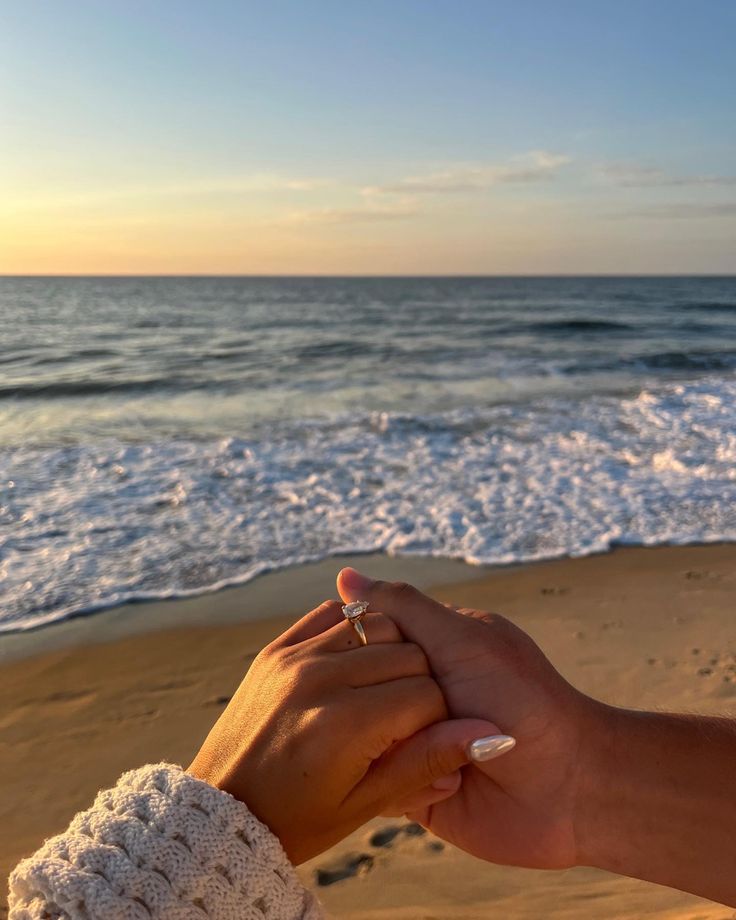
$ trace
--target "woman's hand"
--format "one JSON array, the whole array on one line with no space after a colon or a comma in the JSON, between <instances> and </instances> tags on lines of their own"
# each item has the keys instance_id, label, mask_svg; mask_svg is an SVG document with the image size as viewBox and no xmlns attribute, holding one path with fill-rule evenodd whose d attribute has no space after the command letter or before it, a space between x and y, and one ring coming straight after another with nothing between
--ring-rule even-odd
<instances>
[{"instance_id":1,"label":"woman's hand","mask_svg":"<svg viewBox=\"0 0 736 920\"><path fill-rule=\"evenodd\" d=\"M558 673L527 634L502 617L480 611L448 609L407 585L372 581L347 568L337 577L340 594L347 601L363 599L393 619L407 639L422 645L452 715L493 719L502 731L517 739L516 747L504 757L464 769L461 789L451 799L414 810L410 815L447 840L481 858L497 863L542 868L564 868L577 864L576 812L580 791L580 777L585 769L586 733L602 707L570 686Z\"/></svg>"},{"instance_id":2,"label":"woman's hand","mask_svg":"<svg viewBox=\"0 0 736 920\"><path fill-rule=\"evenodd\" d=\"M321 852L379 813L395 810L397 801L422 809L456 792L460 784L459 767L468 762L467 747L472 740L498 732L494 724L476 719L449 721L442 693L430 674L426 656L418 645L404 641L391 619L372 612L362 621L370 643L362 648L351 625L344 620L339 602L331 600L310 613L258 655L236 693L189 768L189 772L243 801L280 839L290 859L297 864Z\"/></svg>"}]
</instances>

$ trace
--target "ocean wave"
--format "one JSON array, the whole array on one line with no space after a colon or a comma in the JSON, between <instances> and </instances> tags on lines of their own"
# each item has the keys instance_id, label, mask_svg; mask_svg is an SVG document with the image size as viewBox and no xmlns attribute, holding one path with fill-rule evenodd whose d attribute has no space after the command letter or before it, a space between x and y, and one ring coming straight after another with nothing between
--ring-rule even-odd
<instances>
[{"instance_id":1,"label":"ocean wave","mask_svg":"<svg viewBox=\"0 0 736 920\"><path fill-rule=\"evenodd\" d=\"M611 332L627 332L634 331L636 327L628 323L616 321L576 319L560 319L526 324L523 329L535 332L548 333Z\"/></svg>"},{"instance_id":2,"label":"ocean wave","mask_svg":"<svg viewBox=\"0 0 736 920\"><path fill-rule=\"evenodd\" d=\"M95 395L105 393L137 393L172 390L189 386L188 381L165 378L124 379L90 378L78 380L44 380L0 386L0 399L26 399L43 398L47 399Z\"/></svg>"},{"instance_id":3,"label":"ocean wave","mask_svg":"<svg viewBox=\"0 0 736 920\"><path fill-rule=\"evenodd\" d=\"M736 378L705 377L699 381L648 387L631 397L597 396L412 415L375 412L269 423L248 436L135 444L112 442L97 445L7 449L0 454L0 575L4 599L0 631L23 629L130 600L181 596L245 581L266 570L341 553L378 551L455 557L473 563L506 563L597 552L622 543L652 544L736 540Z\"/></svg>"},{"instance_id":4,"label":"ocean wave","mask_svg":"<svg viewBox=\"0 0 736 920\"><path fill-rule=\"evenodd\" d=\"M736 369L736 349L720 349L716 350L681 350L661 351L626 357L608 356L595 360L587 360L571 362L565 367L565 373L571 375L609 371L620 371L671 372L675 373L725 371Z\"/></svg>"},{"instance_id":5,"label":"ocean wave","mask_svg":"<svg viewBox=\"0 0 736 920\"><path fill-rule=\"evenodd\" d=\"M736 349L713 351L699 351L695 350L662 352L644 356L636 361L640 362L643 367L654 370L726 370L736 367Z\"/></svg>"}]
</instances>

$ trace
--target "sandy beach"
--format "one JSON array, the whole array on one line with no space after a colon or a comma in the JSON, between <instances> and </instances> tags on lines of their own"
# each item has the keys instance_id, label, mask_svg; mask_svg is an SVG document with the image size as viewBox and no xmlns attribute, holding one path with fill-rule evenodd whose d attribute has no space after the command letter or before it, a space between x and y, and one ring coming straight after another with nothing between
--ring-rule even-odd
<instances>
[{"instance_id":1,"label":"sandy beach","mask_svg":"<svg viewBox=\"0 0 736 920\"><path fill-rule=\"evenodd\" d=\"M64 826L75 811L87 805L98 788L113 782L122 770L162 759L187 764L259 649L312 603L334 594L333 577L343 560L332 561L263 577L244 587L188 600L139 605L0 640L0 815L3 829L0 864L3 880L17 860ZM627 706L731 714L736 713L736 545L620 549L611 554L498 569L478 569L454 562L363 557L363 570L384 577L403 577L427 587L439 599L504 612L531 633L565 676L582 689L609 702ZM300 870L333 916L361 920L384 918L504 918L508 920L626 918L725 920L734 916L733 910L659 887L585 869L548 873L488 866L396 820L378 819Z\"/></svg>"}]
</instances>

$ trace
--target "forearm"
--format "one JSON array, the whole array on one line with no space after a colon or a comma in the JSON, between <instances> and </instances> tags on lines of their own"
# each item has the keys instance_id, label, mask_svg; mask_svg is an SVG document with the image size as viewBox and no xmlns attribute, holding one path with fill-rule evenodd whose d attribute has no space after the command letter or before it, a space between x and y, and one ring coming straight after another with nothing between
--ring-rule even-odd
<instances>
[{"instance_id":1,"label":"forearm","mask_svg":"<svg viewBox=\"0 0 736 920\"><path fill-rule=\"evenodd\" d=\"M601 705L595 709L582 762L576 824L579 863L685 890L736 907L736 720L630 711Z\"/></svg>"},{"instance_id":2,"label":"forearm","mask_svg":"<svg viewBox=\"0 0 736 920\"><path fill-rule=\"evenodd\" d=\"M33 920L43 915L68 920L153 920L172 917L193 918L205 916L218 920L234 920L254 916L293 920L318 920L323 916L315 900L303 889L277 839L239 801L167 764L158 764L125 774L114 788L100 793L91 808L77 815L65 833L47 841L38 852L18 866L10 878L10 920Z\"/></svg>"}]
</instances>

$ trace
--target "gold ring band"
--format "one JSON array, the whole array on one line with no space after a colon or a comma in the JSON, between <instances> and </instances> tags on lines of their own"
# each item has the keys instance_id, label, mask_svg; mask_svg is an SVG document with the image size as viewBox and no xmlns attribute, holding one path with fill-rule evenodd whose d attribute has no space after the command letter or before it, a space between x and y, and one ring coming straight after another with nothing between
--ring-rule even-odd
<instances>
[{"instance_id":1,"label":"gold ring band","mask_svg":"<svg viewBox=\"0 0 736 920\"><path fill-rule=\"evenodd\" d=\"M362 645L366 646L368 643L367 637L362 623L357 620L352 621L352 625L358 636Z\"/></svg>"}]
</instances>

